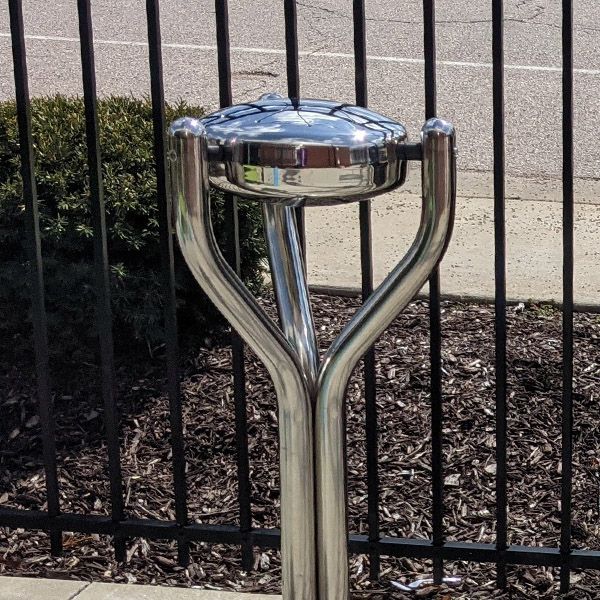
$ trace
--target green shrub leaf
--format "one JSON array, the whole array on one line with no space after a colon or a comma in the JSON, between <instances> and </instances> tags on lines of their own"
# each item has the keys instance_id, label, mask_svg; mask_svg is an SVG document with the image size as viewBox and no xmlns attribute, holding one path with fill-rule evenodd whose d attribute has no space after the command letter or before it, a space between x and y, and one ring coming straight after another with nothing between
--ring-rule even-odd
<instances>
[{"instance_id":1,"label":"green shrub leaf","mask_svg":"<svg viewBox=\"0 0 600 600\"><path fill-rule=\"evenodd\" d=\"M32 123L49 330L52 352L58 358L67 358L73 352L91 353L96 350L93 238L83 99L60 96L33 99L31 103ZM108 97L98 100L98 112L110 271L114 330L117 349L127 350L137 343L142 347L153 347L162 343L164 335L163 319L164 301L160 254L155 164L153 154L152 106L148 100L120 97ZM27 274L26 227L20 170L19 147L15 102L0 102L0 310L0 336L14 352L31 346L30 286ZM175 260L176 286L180 329L204 338L225 325L191 275L177 249ZM240 203L240 238L243 280L255 291L260 287L265 254L260 211L258 205ZM222 247L227 243L224 225L224 199L215 194L213 205L215 234ZM168 122L182 115L201 116L203 109L180 102L165 108Z\"/></svg>"}]
</instances>

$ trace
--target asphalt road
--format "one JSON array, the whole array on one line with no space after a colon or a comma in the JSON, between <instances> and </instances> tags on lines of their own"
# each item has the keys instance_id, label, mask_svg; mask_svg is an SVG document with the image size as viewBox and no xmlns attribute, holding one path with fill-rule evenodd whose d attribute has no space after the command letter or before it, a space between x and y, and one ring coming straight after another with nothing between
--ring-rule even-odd
<instances>
[{"instance_id":1,"label":"asphalt road","mask_svg":"<svg viewBox=\"0 0 600 600\"><path fill-rule=\"evenodd\" d=\"M559 178L561 169L561 4L555 0L506 0L506 124L508 173L518 177ZM454 121L459 131L460 169L486 172L492 169L491 3L468 0L437 0L439 115ZM414 139L423 121L422 3L409 0L367 0L369 104L375 109L403 120ZM181 97L211 108L217 107L217 89L214 2L207 0L165 0L161 1L166 93L170 101ZM298 2L301 61L301 89L304 96L333 98L353 102L352 0L311 0ZM230 9L234 100L252 100L264 91L286 91L283 1L230 0ZM82 93L75 0L24 0L31 94L39 95L60 92L71 94ZM94 0L93 5L99 93L149 94L148 51L146 44L145 2L141 0ZM576 3L575 34L576 177L597 178L600 172L597 125L600 112L600 8L596 0L581 0ZM7 3L0 3L0 99L13 96L12 64Z\"/></svg>"}]
</instances>

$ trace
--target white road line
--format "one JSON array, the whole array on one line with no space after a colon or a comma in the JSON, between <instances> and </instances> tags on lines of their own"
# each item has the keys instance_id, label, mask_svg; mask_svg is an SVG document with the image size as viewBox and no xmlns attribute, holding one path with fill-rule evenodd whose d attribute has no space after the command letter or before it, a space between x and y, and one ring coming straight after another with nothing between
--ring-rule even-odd
<instances>
[{"instance_id":1,"label":"white road line","mask_svg":"<svg viewBox=\"0 0 600 600\"><path fill-rule=\"evenodd\" d=\"M561 73L562 67L533 65L505 64L505 71L517 71ZM231 46L231 53L248 54L278 55L285 56L287 50L272 48L240 47ZM437 60L437 66L492 70L492 63L460 61ZM368 55L367 60L374 62L381 62L424 65L423 59L392 56ZM299 51L300 57L354 59L354 55L350 53L315 51ZM181 44L176 43L162 43L163 48L217 52L217 47L213 45ZM148 42L128 40L109 40L97 39L93 42L98 45L133 47L148 47ZM71 37L34 35L25 35L26 40L39 41L48 41L72 43L79 43L79 38ZM575 68L573 73L582 75L595 76L600 76L600 69L587 69ZM10 38L10 33L0 32L0 38Z\"/></svg>"}]
</instances>

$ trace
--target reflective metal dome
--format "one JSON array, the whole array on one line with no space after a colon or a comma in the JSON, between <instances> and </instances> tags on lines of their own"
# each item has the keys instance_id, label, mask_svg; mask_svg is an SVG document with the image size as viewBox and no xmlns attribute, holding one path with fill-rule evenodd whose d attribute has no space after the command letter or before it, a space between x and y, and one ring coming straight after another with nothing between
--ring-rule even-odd
<instances>
[{"instance_id":1,"label":"reflective metal dome","mask_svg":"<svg viewBox=\"0 0 600 600\"><path fill-rule=\"evenodd\" d=\"M397 187L404 183L408 163L399 157L398 146L407 141L406 130L402 125L384 116L364 108L331 101L305 99L295 100L267 93L255 102L233 106L214 113L202 119L211 150L210 181L213 186L243 197L296 205L320 205L362 200Z\"/></svg>"}]
</instances>

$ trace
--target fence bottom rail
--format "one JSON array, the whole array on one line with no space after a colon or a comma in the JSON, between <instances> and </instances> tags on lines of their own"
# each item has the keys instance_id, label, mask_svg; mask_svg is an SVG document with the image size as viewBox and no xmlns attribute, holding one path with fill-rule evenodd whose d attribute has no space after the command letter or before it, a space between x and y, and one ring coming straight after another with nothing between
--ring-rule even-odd
<instances>
[{"instance_id":1,"label":"fence bottom rail","mask_svg":"<svg viewBox=\"0 0 600 600\"><path fill-rule=\"evenodd\" d=\"M46 512L3 508L0 512L0 527L83 533L113 536L117 534L121 537L141 537L149 539L172 540L184 539L188 541L237 545L249 538L252 545L263 548L279 548L280 533L278 529L256 529L249 533L243 532L235 525L218 525L194 523L181 527L176 522L133 518L114 523L109 516L98 515L64 514L50 518ZM517 545L510 546L504 551L499 551L494 544L451 541L435 547L432 540L384 537L377 542L370 541L366 535L349 535L349 551L356 554L367 553L375 546L382 556L422 559L440 558L447 560L481 563L496 563L501 559L508 565L519 565L561 567L564 563L564 557L558 547L541 547ZM600 550L573 550L570 555L570 568L600 570Z\"/></svg>"}]
</instances>

